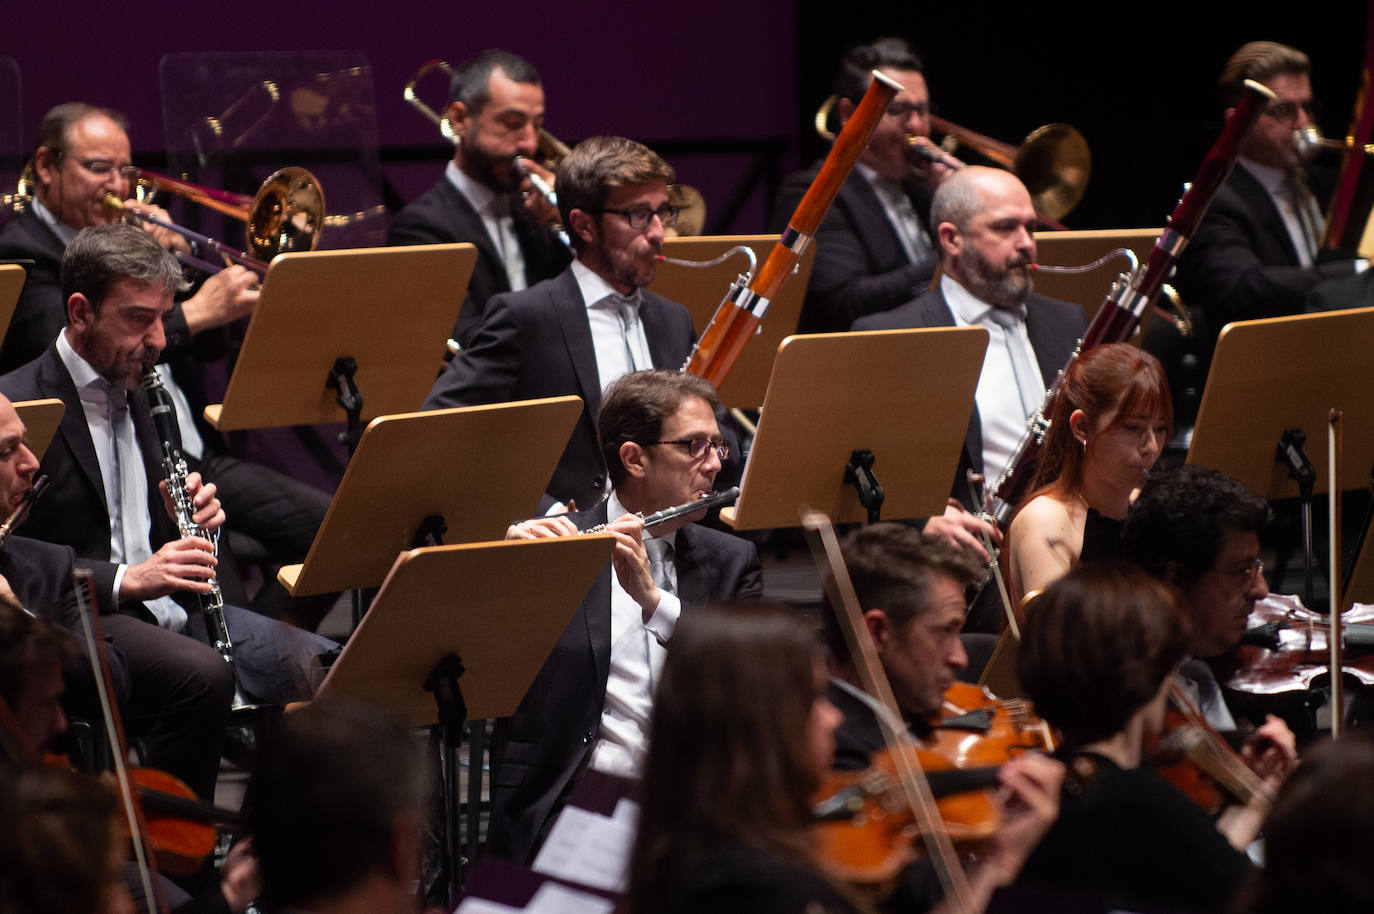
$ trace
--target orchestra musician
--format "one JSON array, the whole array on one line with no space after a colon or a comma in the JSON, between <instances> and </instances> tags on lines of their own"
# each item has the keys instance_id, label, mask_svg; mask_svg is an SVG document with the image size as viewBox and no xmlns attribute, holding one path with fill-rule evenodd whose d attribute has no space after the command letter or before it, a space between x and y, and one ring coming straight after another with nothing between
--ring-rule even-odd
<instances>
[{"instance_id":1,"label":"orchestra musician","mask_svg":"<svg viewBox=\"0 0 1374 914\"><path fill-rule=\"evenodd\" d=\"M1126 518L1122 533L1122 555L1174 588L1189 622L1188 659L1180 668L1178 679L1212 727L1223 732L1234 731L1238 725L1210 663L1238 646L1256 602L1268 595L1258 536L1268 522L1271 513L1265 500L1222 472L1189 465L1150 474ZM1292 768L1296 759L1295 737L1284 721L1267 714L1255 732L1255 738L1242 747L1242 756L1260 776L1282 775Z\"/></svg>"},{"instance_id":2,"label":"orchestra musician","mask_svg":"<svg viewBox=\"0 0 1374 914\"><path fill-rule=\"evenodd\" d=\"M630 865L625 907L632 914L659 910L673 914L748 912L855 912L868 909L852 890L835 882L827 873L811 828L811 803L830 767L841 715L828 699L824 660L813 629L794 613L769 604L713 607L683 621L664 667L656 703L641 794L642 809ZM1031 806L1008 828L1038 838L1053 816L1058 780L1051 777L1049 788L1028 778L1019 786ZM982 910L995 885L1014 876L1022 861L1008 846L984 856L971 883L975 910Z\"/></svg>"},{"instance_id":3,"label":"orchestra musician","mask_svg":"<svg viewBox=\"0 0 1374 914\"><path fill-rule=\"evenodd\" d=\"M950 506L941 517L928 520L926 529L974 551L986 562L988 555L978 540L984 531L997 541L1001 534L971 513L982 508L974 504L965 479L970 468L995 481L1025 432L1028 417L1039 408L1049 385L1071 355L1088 322L1079 306L1033 293L1029 266L1035 259L1034 230L1038 220L1027 189L1014 175L998 169L970 166L955 172L935 193L931 209L940 248L941 279L938 285L903 306L856 320L852 330L882 330L945 326L982 326L990 337L975 395L975 404L951 494L963 507ZM984 588L985 596L970 609L968 628L978 632L999 632L1002 609L996 604L994 588Z\"/></svg>"},{"instance_id":4,"label":"orchestra musician","mask_svg":"<svg viewBox=\"0 0 1374 914\"><path fill-rule=\"evenodd\" d=\"M1166 910L1223 910L1251 866L1243 850L1255 836L1268 803L1260 791L1250 805L1230 808L1215 822L1195 803L1143 762L1146 743L1162 731L1169 676L1187 652L1187 623L1169 588L1132 566L1093 562L1072 569L1040 595L1022 627L1018 658L1020 681L1040 716L1059 730L1063 741L1055 754L1069 766L1058 818L1027 861L1020 880L1098 893L1110 905L1136 911L1135 905L1154 904Z\"/></svg>"},{"instance_id":5,"label":"orchestra musician","mask_svg":"<svg viewBox=\"0 0 1374 914\"><path fill-rule=\"evenodd\" d=\"M906 41L899 38L881 38L848 51L835 78L834 95L841 125L851 116L872 79L870 72L876 68L903 86L876 127L870 141L816 233L817 253L797 329L801 332L844 332L859 317L893 308L913 298L929 282L939 257L930 213L933 189L953 172L943 164L931 163L924 180L914 175L905 140L911 135L919 145L935 149L930 139L930 102L922 62ZM820 162L784 180L768 223L771 231L782 231L819 171Z\"/></svg>"},{"instance_id":6,"label":"orchestra musician","mask_svg":"<svg viewBox=\"0 0 1374 914\"><path fill-rule=\"evenodd\" d=\"M454 358L427 395L425 410L566 395L579 395L585 407L546 491L555 501L588 507L600 501L607 490L607 469L597 445L595 418L606 388L624 373L647 368L680 369L696 340L689 311L643 288L653 281L666 226L675 223L679 210L669 202L668 189L674 170L653 151L633 141L616 137L595 137L580 143L558 167L559 207L577 253L571 265L556 277L523 290L492 297L470 344Z\"/></svg>"},{"instance_id":7,"label":"orchestra musician","mask_svg":"<svg viewBox=\"0 0 1374 914\"><path fill-rule=\"evenodd\" d=\"M33 160L37 183L35 196L23 213L0 231L0 259L26 259L27 280L0 350L0 373L8 373L39 357L59 335L66 322L67 309L59 274L64 251L81 229L116 220L103 203L106 192L123 199L130 197L130 179L138 173L131 160L127 123L120 113L79 102L54 107L41 122ZM276 561L303 561L331 500L321 491L267 467L238 459L227 452L224 441L201 417L206 401L203 363L222 357L228 349L228 322L250 315L258 299L257 276L237 264L206 278L194 295L174 304L165 322L165 343L160 374L175 403L184 452L192 469L216 479L220 495L234 519L231 528L260 541ZM338 594L294 599L273 579L254 596L253 609L313 629L331 608ZM171 251L190 249L182 235L145 222L142 228ZM247 603L235 575L225 574L225 583L236 600ZM165 221L169 216L156 206L138 204Z\"/></svg>"},{"instance_id":8,"label":"orchestra musician","mask_svg":"<svg viewBox=\"0 0 1374 914\"><path fill-rule=\"evenodd\" d=\"M171 521L165 490L160 499L161 454L141 383L147 363L155 361L165 342L163 320L182 281L178 262L149 235L132 226L117 224L86 228L66 249L62 273L68 308L68 326L38 359L0 378L0 390L15 399L60 398L67 411L40 465L52 486L30 513L26 532L33 537L73 547L82 565L92 569L101 609L115 611L105 627L129 663L131 679L161 691L174 689L182 678L201 680L197 690L211 689L223 705L211 715L221 727L234 687L225 688L224 662L214 650L205 653L206 629L202 613L184 609L174 596L192 599L211 590L206 581L223 570L208 539L181 536ZM243 689L260 700L278 704L308 696L307 667L312 658L335 647L331 641L227 604L224 613L235 643L234 657ZM214 487L192 472L186 480L196 523L213 534L226 519ZM203 796L210 795L217 769L217 753L205 773L185 781ZM170 742L185 734L168 733Z\"/></svg>"},{"instance_id":9,"label":"orchestra musician","mask_svg":"<svg viewBox=\"0 0 1374 914\"><path fill-rule=\"evenodd\" d=\"M1225 63L1218 85L1228 114L1241 94L1244 79L1254 79L1277 95L1242 141L1237 165L1212 201L1195 234L1179 258L1176 285L1187 303L1207 313L1213 339L1226 322L1301 313L1306 296L1322 281L1348 277L1366 265L1347 254L1329 258L1319 248L1325 227L1323 211L1306 182L1303 156L1296 141L1299 132L1312 125L1313 97L1308 56L1293 47L1259 40L1242 46Z\"/></svg>"},{"instance_id":10,"label":"orchestra musician","mask_svg":"<svg viewBox=\"0 0 1374 914\"><path fill-rule=\"evenodd\" d=\"M1006 549L1009 584L1013 600L1018 601L1028 593L1042 590L1079 562L1112 557L1120 554L1120 531L1131 501L1172 435L1172 401L1162 366L1153 356L1127 343L1097 345L1077 357L1069 366L1049 417L1050 424L1029 496L1009 524Z\"/></svg>"},{"instance_id":11,"label":"orchestra musician","mask_svg":"<svg viewBox=\"0 0 1374 914\"><path fill-rule=\"evenodd\" d=\"M508 539L569 535L607 522L617 541L612 561L600 574L513 716L497 722L492 745L492 801L487 850L518 862L531 858L580 772L588 767L622 776L636 776L641 768L655 688L677 621L708 603L760 596L762 583L758 552L748 541L691 522L701 515L687 515L655 528L649 540L642 539L644 514L695 500L710 493L727 447L714 418L719 401L709 382L682 372L660 370L629 373L607 389L599 414L600 441L614 487L606 500L582 514L545 517L512 526Z\"/></svg>"},{"instance_id":12,"label":"orchestra musician","mask_svg":"<svg viewBox=\"0 0 1374 914\"><path fill-rule=\"evenodd\" d=\"M524 59L504 50L488 49L468 59L453 69L447 119L458 139L453 159L436 185L398 213L389 228L388 244L474 243L479 256L452 337L465 347L470 344L492 295L520 290L561 273L572 257L553 229L560 219L557 209L535 190L514 159L524 156L526 168L540 168L528 161L537 150L537 132L544 120L544 92L536 69ZM552 184L553 175L540 167L541 177Z\"/></svg>"}]
</instances>

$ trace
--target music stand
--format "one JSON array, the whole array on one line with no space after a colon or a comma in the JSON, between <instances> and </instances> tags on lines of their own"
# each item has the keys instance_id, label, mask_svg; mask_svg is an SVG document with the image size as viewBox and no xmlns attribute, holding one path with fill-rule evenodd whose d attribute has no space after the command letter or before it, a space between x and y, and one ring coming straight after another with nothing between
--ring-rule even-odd
<instances>
[{"instance_id":1,"label":"music stand","mask_svg":"<svg viewBox=\"0 0 1374 914\"><path fill-rule=\"evenodd\" d=\"M799 505L808 504L840 524L881 518L914 518L941 514L947 501L972 412L988 334L981 327L924 329L800 335L787 338L778 349L752 450L746 463L738 503L722 511L721 518L739 530L797 526ZM874 496L861 499L860 488Z\"/></svg>"},{"instance_id":2,"label":"music stand","mask_svg":"<svg viewBox=\"0 0 1374 914\"><path fill-rule=\"evenodd\" d=\"M449 541L466 542L500 539L513 519L528 517L535 510L580 415L583 401L572 396L402 414L375 419L366 428L303 564L282 566L277 578L294 597L377 585L392 567L398 553L417 545L417 539L431 534L437 544L446 533Z\"/></svg>"},{"instance_id":3,"label":"music stand","mask_svg":"<svg viewBox=\"0 0 1374 914\"><path fill-rule=\"evenodd\" d=\"M26 281L27 274L24 266L16 263L0 263L0 339L3 339L15 312L18 301Z\"/></svg>"},{"instance_id":4,"label":"music stand","mask_svg":"<svg viewBox=\"0 0 1374 914\"><path fill-rule=\"evenodd\" d=\"M350 451L355 449L363 418L418 410L433 383L477 257L477 248L469 243L282 254L272 261L222 403L206 406L205 415L210 424L221 431L348 421Z\"/></svg>"},{"instance_id":5,"label":"music stand","mask_svg":"<svg viewBox=\"0 0 1374 914\"><path fill-rule=\"evenodd\" d=\"M1305 455L1311 466L1326 468L1328 415L1331 408L1344 411L1344 431L1341 491L1362 487L1369 482L1369 468L1374 460L1374 364L1369 357L1370 342L1374 340L1374 307L1231 323L1221 330L1186 462L1221 470L1270 500L1303 497L1305 533L1310 561L1311 497L1329 489L1324 469L1310 476L1310 486L1301 487L1274 455L1286 431L1296 429L1306 434Z\"/></svg>"},{"instance_id":6,"label":"music stand","mask_svg":"<svg viewBox=\"0 0 1374 914\"><path fill-rule=\"evenodd\" d=\"M1042 231L1035 233L1038 263L1051 265L1080 266L1092 263L1117 248L1129 248L1142 263L1147 259L1163 229L1111 229L1097 230ZM1071 274L1035 272L1034 286L1037 293L1072 302L1082 307L1089 321L1097 314L1118 274L1130 272L1128 260L1119 256L1091 271ZM1149 319L1150 313L1148 308L1141 321L1141 330Z\"/></svg>"},{"instance_id":7,"label":"music stand","mask_svg":"<svg viewBox=\"0 0 1374 914\"><path fill-rule=\"evenodd\" d=\"M25 427L27 445L36 457L41 460L56 433L65 412L65 404L58 398L46 398L26 401L17 401L12 403Z\"/></svg>"},{"instance_id":8,"label":"music stand","mask_svg":"<svg viewBox=\"0 0 1374 914\"><path fill-rule=\"evenodd\" d=\"M475 543L408 550L397 555L371 607L324 678L316 698L339 696L374 704L417 728L437 725L448 763L444 775L446 849L450 880L450 906L457 895L458 752L463 721L511 716L598 575L607 567L616 540L609 534L521 541ZM469 852L475 852L478 812L469 808Z\"/></svg>"},{"instance_id":9,"label":"music stand","mask_svg":"<svg viewBox=\"0 0 1374 914\"><path fill-rule=\"evenodd\" d=\"M749 341L718 392L725 407L756 410L763 401L776 352L782 340L795 332L815 256L814 243L803 252L795 274L789 277L764 316L759 334ZM701 335L735 278L747 270L748 263L744 255L737 255L713 267L690 267L664 262L658 264L654 281L649 290L684 305L691 312L695 332ZM747 246L754 251L760 266L778 241L779 235L728 235L667 238L663 244L663 256L694 261L709 261L738 245Z\"/></svg>"}]
</instances>

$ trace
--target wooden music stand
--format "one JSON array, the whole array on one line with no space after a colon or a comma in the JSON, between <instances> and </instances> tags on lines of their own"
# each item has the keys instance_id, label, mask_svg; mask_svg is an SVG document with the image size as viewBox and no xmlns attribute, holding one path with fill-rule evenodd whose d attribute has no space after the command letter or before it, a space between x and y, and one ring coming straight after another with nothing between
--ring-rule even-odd
<instances>
[{"instance_id":1,"label":"wooden music stand","mask_svg":"<svg viewBox=\"0 0 1374 914\"><path fill-rule=\"evenodd\" d=\"M1041 231L1035 233L1038 262L1046 265L1079 266L1089 264L1118 248L1129 248L1144 264L1163 229L1115 229L1105 230ZM1072 302L1083 308L1089 321L1097 314L1118 274L1129 272L1129 262L1123 257L1118 257L1087 273L1063 274L1039 272L1034 274L1034 289L1036 293ZM1142 328L1151 316L1148 309L1141 322Z\"/></svg>"},{"instance_id":2,"label":"wooden music stand","mask_svg":"<svg viewBox=\"0 0 1374 914\"><path fill-rule=\"evenodd\" d=\"M372 605L323 680L316 697L341 696L374 704L416 727L438 725L444 759L442 784L450 905L458 894L459 750L463 722L512 715L598 575L607 566L616 541L611 533L526 541L492 542L413 549L397 555ZM470 774L468 841L471 854L477 843L481 747L475 737L472 756L477 770Z\"/></svg>"},{"instance_id":3,"label":"wooden music stand","mask_svg":"<svg viewBox=\"0 0 1374 914\"><path fill-rule=\"evenodd\" d=\"M853 484L846 480L846 468L856 451L870 451L875 458L874 472L885 493L880 512L884 519L917 518L941 513L946 504L971 415L988 336L980 327L799 335L787 338L779 347L756 435L741 481L742 494L734 508L723 509L721 517L739 530L797 526L799 505L808 504L840 524L861 521L870 516Z\"/></svg>"},{"instance_id":4,"label":"wooden music stand","mask_svg":"<svg viewBox=\"0 0 1374 914\"><path fill-rule=\"evenodd\" d=\"M528 517L535 510L580 415L583 401L574 395L554 398L384 416L369 424L337 490L304 563L281 567L277 578L294 597L377 585L392 567L398 553L416 545L417 536L444 530L426 530L428 518L439 518L447 528L446 538L457 543L500 539L513 519Z\"/></svg>"},{"instance_id":5,"label":"wooden music stand","mask_svg":"<svg viewBox=\"0 0 1374 914\"><path fill-rule=\"evenodd\" d=\"M46 398L26 401L17 401L12 403L25 427L29 448L40 461L56 433L65 412L65 405L59 398Z\"/></svg>"},{"instance_id":6,"label":"wooden music stand","mask_svg":"<svg viewBox=\"0 0 1374 914\"><path fill-rule=\"evenodd\" d=\"M1285 429L1300 428L1307 434L1306 452L1311 464L1319 469L1314 492L1328 491L1324 469L1327 458L1326 428L1330 408L1344 410L1344 453L1341 489L1346 490L1367 486L1374 453L1374 364L1369 355L1374 341L1374 307L1232 323L1221 329L1186 462L1224 471L1267 499L1297 498L1300 490L1275 457L1275 450Z\"/></svg>"},{"instance_id":7,"label":"wooden music stand","mask_svg":"<svg viewBox=\"0 0 1374 914\"><path fill-rule=\"evenodd\" d=\"M18 301L26 281L26 270L22 265L15 263L0 264L0 340L4 337L16 309Z\"/></svg>"},{"instance_id":8,"label":"wooden music stand","mask_svg":"<svg viewBox=\"0 0 1374 914\"><path fill-rule=\"evenodd\" d=\"M347 418L360 429L361 419L418 409L433 384L477 257L477 249L469 243L282 254L273 260L222 403L206 406L205 417L220 431L337 422ZM329 384L351 385L337 377L343 359L352 359L354 370L348 373L362 399L354 415L338 401L345 395Z\"/></svg>"},{"instance_id":9,"label":"wooden music stand","mask_svg":"<svg viewBox=\"0 0 1374 914\"><path fill-rule=\"evenodd\" d=\"M774 357L782 340L795 332L805 292L815 256L815 247L813 243L804 251L795 274L789 277L764 316L759 334L748 342L719 391L722 403L729 408L756 409L763 402ZM684 306L691 312L695 331L701 335L735 278L748 269L744 255L737 255L716 266L704 268L689 267L663 262L657 265L655 280L648 289ZM663 245L663 256L696 261L710 261L738 244L754 249L758 264L762 265L778 240L779 235L734 235L667 238Z\"/></svg>"}]
</instances>

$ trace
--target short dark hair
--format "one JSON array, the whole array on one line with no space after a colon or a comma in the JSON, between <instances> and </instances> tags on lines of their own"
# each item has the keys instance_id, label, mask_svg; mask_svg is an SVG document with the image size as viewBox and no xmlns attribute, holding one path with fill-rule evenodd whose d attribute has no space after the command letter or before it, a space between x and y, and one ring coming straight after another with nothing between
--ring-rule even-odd
<instances>
[{"instance_id":1,"label":"short dark hair","mask_svg":"<svg viewBox=\"0 0 1374 914\"><path fill-rule=\"evenodd\" d=\"M1172 589L1132 565L1105 562L1079 565L1044 591L1027 611L1018 656L1019 679L1039 715L1063 732L1066 745L1079 746L1120 733L1134 713L1153 698L1186 651L1187 626Z\"/></svg>"},{"instance_id":2,"label":"short dark hair","mask_svg":"<svg viewBox=\"0 0 1374 914\"><path fill-rule=\"evenodd\" d=\"M0 859L6 860L0 880L0 909L28 914L62 914L66 912L104 910L109 879L118 877L109 867L111 844L116 841L119 804L114 790L102 780L60 768L41 766L0 778L0 812L6 825L6 836L0 839Z\"/></svg>"},{"instance_id":3,"label":"short dark hair","mask_svg":"<svg viewBox=\"0 0 1374 914\"><path fill-rule=\"evenodd\" d=\"M1268 503L1236 480L1220 471L1188 464L1175 468L1151 473L1128 512L1122 534L1123 556L1133 561L1154 577L1163 579L1167 565L1174 563L1182 569L1180 584L1186 586L1210 570L1222 552L1227 531L1258 534L1266 527L1271 515Z\"/></svg>"},{"instance_id":4,"label":"short dark hair","mask_svg":"<svg viewBox=\"0 0 1374 914\"><path fill-rule=\"evenodd\" d=\"M425 773L413 736L400 723L367 706L339 699L324 699L286 717L264 745L259 764L250 781L246 801L249 823L264 880L263 899L275 907L309 907L313 901L347 892L375 871L391 872L394 825L398 814L408 810L422 812L426 791Z\"/></svg>"},{"instance_id":5,"label":"short dark hair","mask_svg":"<svg viewBox=\"0 0 1374 914\"><path fill-rule=\"evenodd\" d=\"M1251 79L1266 85L1272 77L1282 74L1302 75L1310 73L1310 61L1306 54L1293 47L1270 41L1254 41L1241 46L1227 61L1218 80L1218 88L1225 106L1232 107L1238 103L1244 92L1244 80Z\"/></svg>"},{"instance_id":6,"label":"short dark hair","mask_svg":"<svg viewBox=\"0 0 1374 914\"><path fill-rule=\"evenodd\" d=\"M88 117L98 115L110 118L121 130L128 131L128 119L118 111L81 102L70 102L53 107L44 117L40 123L35 144L35 153L38 148L46 148L59 155L65 154L70 130L74 125Z\"/></svg>"},{"instance_id":7,"label":"short dark hair","mask_svg":"<svg viewBox=\"0 0 1374 914\"><path fill-rule=\"evenodd\" d=\"M842 61L833 84L833 93L836 97L858 102L865 93L872 79L871 71L875 69L913 71L923 74L923 65L919 57L906 40L896 37L882 37L868 44L857 46L849 50Z\"/></svg>"},{"instance_id":8,"label":"short dark hair","mask_svg":"<svg viewBox=\"0 0 1374 914\"><path fill-rule=\"evenodd\" d=\"M558 165L556 176L560 216L564 225L571 225L570 214L575 208L589 213L600 213L614 188L660 180L671 184L676 177L673 168L655 152L642 144L623 137L597 136L581 141ZM584 243L576 233L569 233L573 244L579 251Z\"/></svg>"},{"instance_id":9,"label":"short dark hair","mask_svg":"<svg viewBox=\"0 0 1374 914\"><path fill-rule=\"evenodd\" d=\"M528 60L498 48L488 48L473 55L453 68L453 76L448 85L448 100L450 105L460 101L470 114L478 114L491 98L491 74L500 69L510 81L533 86L539 85L539 72Z\"/></svg>"},{"instance_id":10,"label":"short dark hair","mask_svg":"<svg viewBox=\"0 0 1374 914\"><path fill-rule=\"evenodd\" d=\"M80 649L76 638L65 630L52 623L5 604L0 604L0 696L12 709L19 704L27 687L35 666L43 664L63 664L80 656Z\"/></svg>"},{"instance_id":11,"label":"short dark hair","mask_svg":"<svg viewBox=\"0 0 1374 914\"><path fill-rule=\"evenodd\" d=\"M626 472L619 455L621 445L631 441L644 444L660 439L663 422L677 410L685 400L695 397L704 400L715 410L721 405L713 385L701 378L681 371L646 370L627 374L616 380L604 393L597 420L598 436L602 453L612 485L618 487L625 478Z\"/></svg>"},{"instance_id":12,"label":"short dark hair","mask_svg":"<svg viewBox=\"0 0 1374 914\"><path fill-rule=\"evenodd\" d=\"M174 256L154 240L151 235L134 226L120 223L83 228L67 247L61 265L61 283L64 302L76 293L82 293L97 311L113 285L121 280L130 280L145 285L162 285L168 294L173 295L188 287L180 266Z\"/></svg>"},{"instance_id":13,"label":"short dark hair","mask_svg":"<svg viewBox=\"0 0 1374 914\"><path fill-rule=\"evenodd\" d=\"M882 609L894 628L901 631L930 608L930 593L936 576L946 575L964 589L982 576L982 570L970 556L943 540L902 523L882 522L858 528L845 537L841 545L843 559L862 610ZM845 661L850 655L847 643L837 622L836 608L830 604L831 575L826 573L824 589L827 606L823 622L827 644L836 660Z\"/></svg>"}]
</instances>

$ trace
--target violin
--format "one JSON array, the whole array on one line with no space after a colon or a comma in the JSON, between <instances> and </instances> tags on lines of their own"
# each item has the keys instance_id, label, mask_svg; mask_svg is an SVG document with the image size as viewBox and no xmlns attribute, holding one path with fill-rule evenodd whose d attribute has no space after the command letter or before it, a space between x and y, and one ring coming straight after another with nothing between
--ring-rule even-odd
<instances>
[{"instance_id":1,"label":"violin","mask_svg":"<svg viewBox=\"0 0 1374 914\"><path fill-rule=\"evenodd\" d=\"M894 753L906 752L924 773L947 835L958 846L991 839L1001 825L1000 811L994 795L1000 764L1028 750L1053 751L1053 741L1047 725L1032 713L1026 701L1000 701L985 688L957 682L948 689L929 738L907 748L887 748L875 754L869 768L856 772L835 772L824 782L815 805L819 854L836 877L852 884L879 885L891 882L914 857L913 842L921 837L898 781Z\"/></svg>"},{"instance_id":2,"label":"violin","mask_svg":"<svg viewBox=\"0 0 1374 914\"><path fill-rule=\"evenodd\" d=\"M1242 759L1219 732L1213 729L1174 676L1170 678L1168 689L1169 701L1161 734L1147 752L1160 775L1208 813L1215 815L1229 802L1248 804L1258 796L1272 801L1272 790Z\"/></svg>"}]
</instances>

